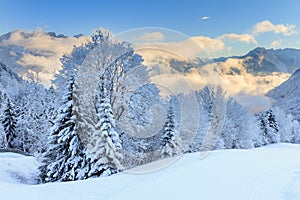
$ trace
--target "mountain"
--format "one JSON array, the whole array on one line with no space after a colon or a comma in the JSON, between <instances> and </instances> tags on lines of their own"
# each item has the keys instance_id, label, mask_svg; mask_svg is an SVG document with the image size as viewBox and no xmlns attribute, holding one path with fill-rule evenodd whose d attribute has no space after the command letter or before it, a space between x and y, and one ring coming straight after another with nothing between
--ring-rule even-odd
<instances>
[{"instance_id":1,"label":"mountain","mask_svg":"<svg viewBox=\"0 0 300 200\"><path fill-rule=\"evenodd\" d=\"M25 81L14 72L8 67L5 64L1 63L0 64L0 91L4 91L10 95L12 97L13 97L19 94L20 91L24 90L27 85L27 82Z\"/></svg>"},{"instance_id":2,"label":"mountain","mask_svg":"<svg viewBox=\"0 0 300 200\"><path fill-rule=\"evenodd\" d=\"M289 48L283 49L266 49L262 47L258 47L243 56L222 57L213 59L213 61L217 63L224 62L228 59L234 59L243 60L243 64L247 71L254 74L265 73L280 72L291 73L300 67L300 50L296 49Z\"/></svg>"},{"instance_id":3,"label":"mountain","mask_svg":"<svg viewBox=\"0 0 300 200\"><path fill-rule=\"evenodd\" d=\"M278 50L271 49L267 49L259 47L251 51L246 55L240 58L240 59L244 59L244 63L247 70L248 71L254 73L265 73L280 72L291 73L300 67L300 50L287 48L289 49L276 49Z\"/></svg>"},{"instance_id":4,"label":"mountain","mask_svg":"<svg viewBox=\"0 0 300 200\"><path fill-rule=\"evenodd\" d=\"M293 71L300 67L300 50L294 49L267 49L259 47L242 56L223 57L214 59L206 59L198 58L188 61L184 61L173 59L167 63L167 61L160 61L160 68L155 64L151 69L151 75L156 76L152 79L167 86L173 81L169 80L165 73L173 73L174 78L174 71L180 74L184 74L184 78L188 80L193 88L197 89L201 88L204 84L218 81L222 85L229 95L233 95L233 96L246 94L249 95L258 96L265 95L270 90L287 80ZM166 70L165 66L169 65L172 70ZM170 88L175 89L171 85Z\"/></svg>"},{"instance_id":5,"label":"mountain","mask_svg":"<svg viewBox=\"0 0 300 200\"><path fill-rule=\"evenodd\" d=\"M285 110L292 114L299 122L300 120L300 73L300 69L297 69L292 75L289 79L277 87L268 92L267 95L268 96L275 100L275 104L281 107Z\"/></svg>"},{"instance_id":6,"label":"mountain","mask_svg":"<svg viewBox=\"0 0 300 200\"><path fill-rule=\"evenodd\" d=\"M81 34L74 36L66 36L62 34L57 34L53 32L44 32L38 29L34 31L27 31L27 32L20 30L13 31L0 36L0 62L8 66L19 75L24 78L27 79L28 74L34 75L36 79L40 81L46 85L50 85L51 79L53 79L55 73L57 73L61 68L60 57L65 53L70 53L72 50L74 45L80 45L86 42L88 39Z\"/></svg>"},{"instance_id":7,"label":"mountain","mask_svg":"<svg viewBox=\"0 0 300 200\"><path fill-rule=\"evenodd\" d=\"M150 55L141 53L146 61L148 56L155 60L154 65L149 67L151 70L150 76L153 81L159 80L159 83L165 84L173 89L179 85L174 82L178 74L189 81L193 89L200 89L204 84L212 82L216 80L223 85L228 94L235 96L246 94L256 96L261 96L288 79L292 72L296 70L300 65L300 50L294 49L267 49L259 47L242 56L235 56L210 59L194 58L196 59L188 61L170 60L172 59L161 60L158 64L157 59ZM55 73L61 69L60 57L65 53L70 53L74 45L80 45L87 42L90 39L81 34L73 36L68 36L61 34L57 34L54 32L43 32L42 30L28 31L16 30L0 36L0 62L8 66L19 75L27 80L29 74L46 85L50 85ZM164 66L170 66L171 71ZM219 73L216 78L216 71ZM173 74L172 77L166 74ZM170 85L174 83L174 87Z\"/></svg>"},{"instance_id":8,"label":"mountain","mask_svg":"<svg viewBox=\"0 0 300 200\"><path fill-rule=\"evenodd\" d=\"M243 56L214 59L215 64L201 64L200 67L204 69L207 68L217 68L221 74L221 78L225 88L227 89L229 93L234 95L240 93L247 93L255 95L263 95L286 80L294 71L300 67L300 50L287 48L288 49L267 49L259 47L249 52ZM214 67L210 65L216 65Z\"/></svg>"}]
</instances>

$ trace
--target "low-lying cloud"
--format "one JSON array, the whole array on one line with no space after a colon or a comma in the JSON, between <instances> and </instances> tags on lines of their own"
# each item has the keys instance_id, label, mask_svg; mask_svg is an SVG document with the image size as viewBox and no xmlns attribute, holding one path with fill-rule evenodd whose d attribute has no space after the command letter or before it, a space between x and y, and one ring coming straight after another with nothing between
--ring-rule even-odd
<instances>
[{"instance_id":1,"label":"low-lying cloud","mask_svg":"<svg viewBox=\"0 0 300 200\"><path fill-rule=\"evenodd\" d=\"M200 36L195 36L180 42L157 42L147 43L135 44L135 47L138 53L139 53L147 60L152 60L158 57L163 57L166 59L172 59L177 58L175 59L183 60L192 59L201 54L208 55L220 51L224 49L224 42L219 39L213 39L208 37Z\"/></svg>"},{"instance_id":2,"label":"low-lying cloud","mask_svg":"<svg viewBox=\"0 0 300 200\"><path fill-rule=\"evenodd\" d=\"M20 59L16 61L16 64L26 67L31 66L41 79L41 81L47 85L50 85L50 82L54 75L54 72L58 72L61 68L60 58L64 54L69 54L72 50L74 45L80 45L87 42L88 38L83 36L79 37L54 37L44 32L40 29L35 30L26 32L19 30L11 32L11 36L5 39L0 42L0 46L4 47L8 47L7 50L13 51L9 47L13 45L24 49L26 51L18 52L22 54L20 55ZM16 55L16 52L10 52L11 55ZM25 78L26 78L26 74L20 74ZM20 69L20 72L25 70ZM12 63L5 63L9 65Z\"/></svg>"}]
</instances>

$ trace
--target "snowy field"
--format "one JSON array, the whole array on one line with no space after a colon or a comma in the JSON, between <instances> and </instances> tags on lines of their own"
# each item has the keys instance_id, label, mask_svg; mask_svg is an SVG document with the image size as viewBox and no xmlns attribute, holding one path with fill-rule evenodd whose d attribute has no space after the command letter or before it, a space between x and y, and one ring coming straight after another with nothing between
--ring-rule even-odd
<instances>
[{"instance_id":1,"label":"snowy field","mask_svg":"<svg viewBox=\"0 0 300 200\"><path fill-rule=\"evenodd\" d=\"M132 200L137 199L207 199L230 200L264 199L265 200L287 199L300 200L300 145L282 143L256 149L246 150L227 150L215 151L211 153L204 159L200 159L199 153L187 154L169 167L150 173L134 174L124 172L110 177L91 179L83 181L63 183L53 183L41 185L30 185L37 173L35 160L31 157L27 157L11 153L0 153L0 193L1 199L10 200L26 199L35 200L43 200L47 199L60 200L68 200L66 199L79 200L85 199L89 200L128 199ZM148 168L145 165L142 170Z\"/></svg>"}]
</instances>

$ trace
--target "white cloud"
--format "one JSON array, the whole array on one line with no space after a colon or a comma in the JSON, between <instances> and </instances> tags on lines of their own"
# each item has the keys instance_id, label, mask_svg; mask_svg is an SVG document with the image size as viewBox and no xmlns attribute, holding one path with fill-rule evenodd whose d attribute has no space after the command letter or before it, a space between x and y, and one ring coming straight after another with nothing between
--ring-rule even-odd
<instances>
[{"instance_id":1,"label":"white cloud","mask_svg":"<svg viewBox=\"0 0 300 200\"><path fill-rule=\"evenodd\" d=\"M206 71L207 77L211 78L211 73L217 68L221 74L222 85L225 89L229 95L234 96L241 93L250 94L256 96L264 95L270 90L281 84L281 83L285 81L289 78L290 74L281 72L275 72L270 75L255 75L247 71L247 68L245 68L245 63L248 60L232 58L230 58L223 62L214 64L208 64L202 67L201 66L201 70ZM234 72L233 69L238 72ZM234 73L234 75L231 74Z\"/></svg>"},{"instance_id":2,"label":"white cloud","mask_svg":"<svg viewBox=\"0 0 300 200\"><path fill-rule=\"evenodd\" d=\"M220 39L224 39L235 40L240 42L244 42L248 44L252 43L257 44L257 41L255 39L253 35L247 34L236 34L232 33L230 34L224 34L218 38Z\"/></svg>"},{"instance_id":3,"label":"white cloud","mask_svg":"<svg viewBox=\"0 0 300 200\"><path fill-rule=\"evenodd\" d=\"M210 17L208 16L204 16L200 19L203 21L210 19Z\"/></svg>"},{"instance_id":4,"label":"white cloud","mask_svg":"<svg viewBox=\"0 0 300 200\"><path fill-rule=\"evenodd\" d=\"M242 92L233 97L238 101L238 102L247 107L254 113L257 113L265 110L271 106L272 104L272 100L269 98L265 96L260 95L256 95L246 94Z\"/></svg>"},{"instance_id":5,"label":"white cloud","mask_svg":"<svg viewBox=\"0 0 300 200\"><path fill-rule=\"evenodd\" d=\"M222 50L224 49L224 45L223 41L219 39L215 39L203 36L195 36L190 38L191 41L196 43L200 48L199 50L204 51L208 53L211 53ZM188 41L187 43L189 43Z\"/></svg>"},{"instance_id":6,"label":"white cloud","mask_svg":"<svg viewBox=\"0 0 300 200\"><path fill-rule=\"evenodd\" d=\"M60 57L65 53L69 54L72 50L74 45L80 45L87 42L88 38L83 36L78 38L72 37L53 37L44 32L40 29L37 30L26 32L20 30L12 32L10 37L8 39L1 41L0 46L6 47L7 46L14 45L19 46L31 52L37 52L35 53L22 52L20 59L15 62L25 68L23 69L19 69L21 75L26 79L26 72L23 70L28 66L35 66L34 70L39 73L42 82L49 86L50 80L53 79L53 72L56 72L61 69ZM10 54L14 55L14 52L10 52Z\"/></svg>"},{"instance_id":7,"label":"white cloud","mask_svg":"<svg viewBox=\"0 0 300 200\"><path fill-rule=\"evenodd\" d=\"M168 43L162 42L157 42L137 44L135 45L137 52L141 54L145 59L147 61L155 59L158 57L162 57L168 59L175 58L183 60L187 59L191 59L195 57L200 54L207 55L220 51L224 49L224 44L222 40L201 36L196 36L180 42L172 42Z\"/></svg>"},{"instance_id":8,"label":"white cloud","mask_svg":"<svg viewBox=\"0 0 300 200\"><path fill-rule=\"evenodd\" d=\"M161 41L165 39L163 38L165 38L163 33L159 32L153 32L149 33L146 33L138 38L141 40L144 41Z\"/></svg>"},{"instance_id":9,"label":"white cloud","mask_svg":"<svg viewBox=\"0 0 300 200\"><path fill-rule=\"evenodd\" d=\"M21 46L25 48L26 49L35 49L40 50L49 51L62 54L62 53L66 53L70 52L73 48L73 45L81 45L81 44L86 42L87 38L83 36L78 38L73 37L59 38L52 37L44 32L40 29L36 29L38 30L28 32L26 33L20 30L12 32L11 36L7 40L3 40L0 45L2 46L13 45Z\"/></svg>"},{"instance_id":10,"label":"white cloud","mask_svg":"<svg viewBox=\"0 0 300 200\"><path fill-rule=\"evenodd\" d=\"M291 35L296 34L296 29L295 25L287 25L281 24L275 25L270 22L271 21L266 20L261 22L260 22L255 25L253 29L253 33L256 34L267 32L273 32L277 34L281 33L286 36L287 36Z\"/></svg>"},{"instance_id":11,"label":"white cloud","mask_svg":"<svg viewBox=\"0 0 300 200\"><path fill-rule=\"evenodd\" d=\"M281 42L279 41L273 41L270 46L272 47L270 48L276 48L281 45Z\"/></svg>"}]
</instances>

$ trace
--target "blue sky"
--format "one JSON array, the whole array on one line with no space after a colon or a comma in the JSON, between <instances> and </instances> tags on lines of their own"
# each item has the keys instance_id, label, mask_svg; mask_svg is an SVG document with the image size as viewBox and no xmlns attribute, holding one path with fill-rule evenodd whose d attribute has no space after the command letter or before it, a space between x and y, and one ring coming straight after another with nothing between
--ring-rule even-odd
<instances>
[{"instance_id":1,"label":"blue sky","mask_svg":"<svg viewBox=\"0 0 300 200\"><path fill-rule=\"evenodd\" d=\"M2 34L16 29L33 30L39 27L47 31L52 31L69 35L74 35L80 33L89 35L92 30L101 26L108 29L114 33L118 33L124 31L134 28L147 27L159 27L173 29L189 36L203 36L215 39L221 37L226 47L215 55L242 54L256 46L275 47L293 47L300 48L298 30L300 26L300 0L275 1L265 0L255 0L249 1L233 0L223 1L213 0L205 1L199 0L175 1L168 0L122 1L58 1L54 0L50 1L32 0L1 0L0 3L1 10L0 15L0 34ZM227 36L221 36L225 34L236 34L241 35L246 34L253 35L255 42L242 42L237 37ZM272 24L271 28L269 23L264 23L268 30L261 26L262 30L254 34L254 26L266 20ZM205 16L209 16L208 20L201 20ZM290 28L284 33L285 27Z\"/></svg>"}]
</instances>

